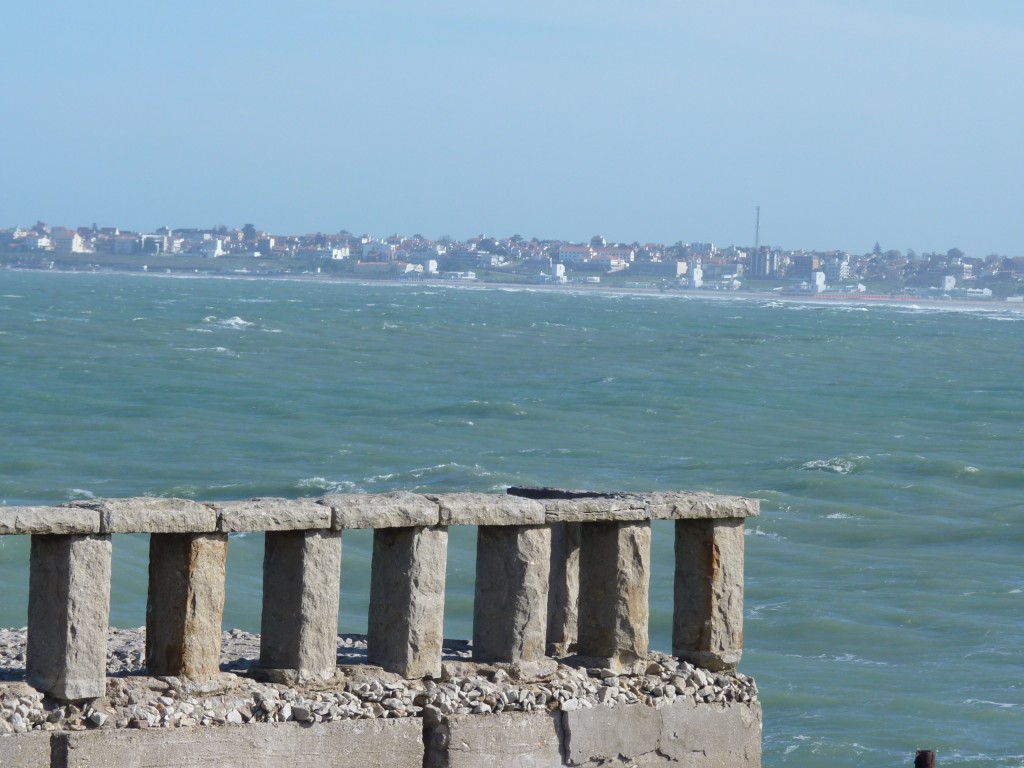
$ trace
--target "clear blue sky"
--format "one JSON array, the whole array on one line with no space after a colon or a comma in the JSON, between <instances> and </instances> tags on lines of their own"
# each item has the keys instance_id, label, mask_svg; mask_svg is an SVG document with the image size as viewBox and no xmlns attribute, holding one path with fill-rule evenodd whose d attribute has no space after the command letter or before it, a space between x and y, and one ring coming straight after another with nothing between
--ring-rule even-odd
<instances>
[{"instance_id":1,"label":"clear blue sky","mask_svg":"<svg viewBox=\"0 0 1024 768\"><path fill-rule=\"evenodd\" d=\"M762 208L762 242L789 248L840 248L864 253L877 241L887 248L1024 255L1024 4L1018 0L656 0L631 3L590 0L491 2L484 0L341 2L327 0L85 3L60 0L7 6L0 52L0 227L35 222L139 228L253 224L277 232L338 231L465 236L481 233L583 239L600 232L611 240L753 242L755 205Z\"/></svg>"}]
</instances>

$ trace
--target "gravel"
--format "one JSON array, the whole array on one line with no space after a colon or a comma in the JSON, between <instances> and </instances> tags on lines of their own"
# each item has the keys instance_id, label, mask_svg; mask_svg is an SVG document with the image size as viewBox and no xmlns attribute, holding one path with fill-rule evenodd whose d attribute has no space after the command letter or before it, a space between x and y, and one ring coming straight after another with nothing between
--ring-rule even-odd
<instances>
[{"instance_id":1,"label":"gravel","mask_svg":"<svg viewBox=\"0 0 1024 768\"><path fill-rule=\"evenodd\" d=\"M210 726L256 722L326 722L349 719L423 717L427 725L439 723L448 715L547 710L571 711L590 707L611 707L638 704L658 708L682 700L711 704L757 701L756 683L746 675L714 673L654 652L626 674L587 666L575 658L518 664L472 663L472 649L467 641L446 640L441 679L406 679L366 664L366 638L359 635L338 636L338 669L333 679L315 683L297 681L285 671L259 669L259 635L236 630L224 632L220 678L199 683L176 678L146 676L144 666L145 629L112 629L109 634L107 696L93 701L68 704L48 699L25 683L25 629L0 629L0 733L91 729Z\"/></svg>"}]
</instances>

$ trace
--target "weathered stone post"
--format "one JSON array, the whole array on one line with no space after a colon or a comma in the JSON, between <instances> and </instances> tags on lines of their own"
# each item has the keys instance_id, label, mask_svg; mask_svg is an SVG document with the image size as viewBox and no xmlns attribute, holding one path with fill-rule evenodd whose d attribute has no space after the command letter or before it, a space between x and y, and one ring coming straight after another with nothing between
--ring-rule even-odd
<instances>
[{"instance_id":1,"label":"weathered stone post","mask_svg":"<svg viewBox=\"0 0 1024 768\"><path fill-rule=\"evenodd\" d=\"M220 665L222 620L225 597L225 572L228 538L226 533L168 533L151 535L147 608L146 663L148 674L155 676L177 676L200 680L217 676Z\"/></svg>"},{"instance_id":2,"label":"weathered stone post","mask_svg":"<svg viewBox=\"0 0 1024 768\"><path fill-rule=\"evenodd\" d=\"M0 507L0 535L31 535L26 673L29 684L58 699L71 700L101 696L105 691L106 639L109 614L111 545L108 537L100 535L100 515L96 510L67 505L60 507Z\"/></svg>"},{"instance_id":3,"label":"weathered stone post","mask_svg":"<svg viewBox=\"0 0 1024 768\"><path fill-rule=\"evenodd\" d=\"M265 538L262 627L261 632L261 665L270 668L295 669L301 678L330 678L335 672L337 661L337 636L340 601L340 576L342 545L342 532L327 530L267 532Z\"/></svg>"},{"instance_id":4,"label":"weathered stone post","mask_svg":"<svg viewBox=\"0 0 1024 768\"><path fill-rule=\"evenodd\" d=\"M478 525L473 630L474 657L480 660L507 662L536 661L544 657L546 648L547 599L551 554L551 531L545 524L544 504L529 499L478 493L454 493L427 496L439 505L441 524L446 525Z\"/></svg>"},{"instance_id":5,"label":"weathered stone post","mask_svg":"<svg viewBox=\"0 0 1024 768\"><path fill-rule=\"evenodd\" d=\"M552 589L549 610L554 617L549 628L550 647L553 652L569 652L575 639L575 652L613 669L624 669L644 656L648 649L648 632L651 529L646 495L516 487L508 490L509 494L537 500L545 506L545 519L549 525L564 525L560 541L553 545L552 580L557 587Z\"/></svg>"},{"instance_id":6,"label":"weathered stone post","mask_svg":"<svg viewBox=\"0 0 1024 768\"><path fill-rule=\"evenodd\" d=\"M448 532L445 526L379 529L374 531L369 614L368 619L368 661L407 678L440 676L442 652L445 582Z\"/></svg>"},{"instance_id":7,"label":"weathered stone post","mask_svg":"<svg viewBox=\"0 0 1024 768\"><path fill-rule=\"evenodd\" d=\"M176 676L200 679L211 677L219 673L227 535L217 532L217 512L213 507L189 500L170 498L127 498L77 502L76 506L99 511L101 533L151 533L147 607L146 664L149 675Z\"/></svg>"},{"instance_id":8,"label":"weathered stone post","mask_svg":"<svg viewBox=\"0 0 1024 768\"><path fill-rule=\"evenodd\" d=\"M575 652L577 643L578 623L581 523L555 523L550 526L552 546L548 599L547 640L547 653L553 656L562 656Z\"/></svg>"},{"instance_id":9,"label":"weathered stone post","mask_svg":"<svg viewBox=\"0 0 1024 768\"><path fill-rule=\"evenodd\" d=\"M300 679L329 679L336 671L342 540L342 532L332 530L332 508L307 499L293 500L270 498L257 498L244 501L220 505L220 531L265 531L260 663L263 668L294 670Z\"/></svg>"},{"instance_id":10,"label":"weathered stone post","mask_svg":"<svg viewBox=\"0 0 1024 768\"><path fill-rule=\"evenodd\" d=\"M111 573L111 541L108 535L32 535L31 539L26 676L30 685L60 700L75 700L105 696L105 685Z\"/></svg>"},{"instance_id":11,"label":"weathered stone post","mask_svg":"<svg viewBox=\"0 0 1024 768\"><path fill-rule=\"evenodd\" d=\"M648 651L649 587L651 534L650 521L644 520L632 522L596 522L583 524L581 536L578 652L581 656L601 658L611 669L624 669L642 658Z\"/></svg>"},{"instance_id":12,"label":"weathered stone post","mask_svg":"<svg viewBox=\"0 0 1024 768\"><path fill-rule=\"evenodd\" d=\"M733 669L741 658L743 638L744 519L759 515L759 501L755 499L690 492L660 492L646 495L651 520L675 520L675 569L673 635L673 653L679 658L712 670Z\"/></svg>"},{"instance_id":13,"label":"weathered stone post","mask_svg":"<svg viewBox=\"0 0 1024 768\"><path fill-rule=\"evenodd\" d=\"M672 653L681 659L711 670L734 669L741 658L743 641L744 523L742 518L677 520L675 524L675 584Z\"/></svg>"},{"instance_id":14,"label":"weathered stone post","mask_svg":"<svg viewBox=\"0 0 1024 768\"><path fill-rule=\"evenodd\" d=\"M368 661L407 678L440 675L443 637L444 598L447 555L448 527L439 525L439 512L437 503L414 493L330 495L322 501L333 509L333 529L358 528L374 528L368 631Z\"/></svg>"},{"instance_id":15,"label":"weathered stone post","mask_svg":"<svg viewBox=\"0 0 1024 768\"><path fill-rule=\"evenodd\" d=\"M551 533L549 527L541 526L482 526L478 528L473 630L474 657L481 660L508 662L535 661L544 658L546 650L548 587L551 556Z\"/></svg>"}]
</instances>

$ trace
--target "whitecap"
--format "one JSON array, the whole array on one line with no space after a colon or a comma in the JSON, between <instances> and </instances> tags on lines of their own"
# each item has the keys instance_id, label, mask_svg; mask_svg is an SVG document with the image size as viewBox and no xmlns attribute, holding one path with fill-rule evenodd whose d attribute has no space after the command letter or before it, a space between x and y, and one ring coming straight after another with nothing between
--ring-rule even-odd
<instances>
[{"instance_id":1,"label":"whitecap","mask_svg":"<svg viewBox=\"0 0 1024 768\"><path fill-rule=\"evenodd\" d=\"M95 499L96 495L92 492L86 489L72 488L66 491L66 497L70 500Z\"/></svg>"},{"instance_id":2,"label":"whitecap","mask_svg":"<svg viewBox=\"0 0 1024 768\"><path fill-rule=\"evenodd\" d=\"M844 475L854 472L861 468L864 463L868 461L870 457L857 455L858 456L842 456L825 459L818 459L807 461L800 465L799 469L811 471L824 471Z\"/></svg>"},{"instance_id":3,"label":"whitecap","mask_svg":"<svg viewBox=\"0 0 1024 768\"><path fill-rule=\"evenodd\" d=\"M1004 709L1009 709L1016 708L1018 705L1014 703L1006 703L987 700L972 699L968 699L961 702L968 705L978 704L992 706Z\"/></svg>"},{"instance_id":4,"label":"whitecap","mask_svg":"<svg viewBox=\"0 0 1024 768\"><path fill-rule=\"evenodd\" d=\"M204 323L212 324L227 329L239 330L253 326L255 324L245 320L238 316L221 319L215 316L208 316L203 319Z\"/></svg>"},{"instance_id":5,"label":"whitecap","mask_svg":"<svg viewBox=\"0 0 1024 768\"><path fill-rule=\"evenodd\" d=\"M776 540L785 541L786 538L777 533L773 532L765 531L760 528L756 528L746 527L744 533L749 536L761 536Z\"/></svg>"},{"instance_id":6,"label":"whitecap","mask_svg":"<svg viewBox=\"0 0 1024 768\"><path fill-rule=\"evenodd\" d=\"M224 354L232 354L228 348L218 346L216 347L196 347L178 348L179 351L194 352L212 352Z\"/></svg>"},{"instance_id":7,"label":"whitecap","mask_svg":"<svg viewBox=\"0 0 1024 768\"><path fill-rule=\"evenodd\" d=\"M317 476L313 477L300 479L296 484L296 488L303 490L318 490L323 491L331 489L335 484L323 477Z\"/></svg>"},{"instance_id":8,"label":"whitecap","mask_svg":"<svg viewBox=\"0 0 1024 768\"><path fill-rule=\"evenodd\" d=\"M858 516L846 513L836 512L837 513L832 513L826 516L826 519L860 519Z\"/></svg>"}]
</instances>

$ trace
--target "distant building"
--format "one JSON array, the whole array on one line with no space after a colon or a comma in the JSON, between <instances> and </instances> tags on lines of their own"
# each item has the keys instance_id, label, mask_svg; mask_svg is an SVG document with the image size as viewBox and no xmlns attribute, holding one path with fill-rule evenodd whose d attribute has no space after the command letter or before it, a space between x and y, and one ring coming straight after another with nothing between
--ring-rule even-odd
<instances>
[{"instance_id":1,"label":"distant building","mask_svg":"<svg viewBox=\"0 0 1024 768\"><path fill-rule=\"evenodd\" d=\"M790 257L790 268L787 273L787 277L798 279L802 279L813 280L813 274L821 269L820 260L818 256L811 254L795 254Z\"/></svg>"},{"instance_id":2,"label":"distant building","mask_svg":"<svg viewBox=\"0 0 1024 768\"><path fill-rule=\"evenodd\" d=\"M117 255L131 255L137 253L140 248L140 239L137 235L129 233L123 233L112 238L112 252Z\"/></svg>"},{"instance_id":3,"label":"distant building","mask_svg":"<svg viewBox=\"0 0 1024 768\"><path fill-rule=\"evenodd\" d=\"M697 289L703 287L703 274L702 263L700 259L696 259L689 263L688 268L689 277L687 281L688 288Z\"/></svg>"},{"instance_id":4,"label":"distant building","mask_svg":"<svg viewBox=\"0 0 1024 768\"><path fill-rule=\"evenodd\" d=\"M831 283L836 283L849 280L851 275L851 269L850 260L848 255L826 257L823 262L822 267L827 280Z\"/></svg>"},{"instance_id":5,"label":"distant building","mask_svg":"<svg viewBox=\"0 0 1024 768\"><path fill-rule=\"evenodd\" d=\"M673 259L664 261L638 261L629 265L629 275L663 277L674 279L684 276L688 270L687 262Z\"/></svg>"},{"instance_id":6,"label":"distant building","mask_svg":"<svg viewBox=\"0 0 1024 768\"><path fill-rule=\"evenodd\" d=\"M168 251L168 245L169 237L165 234L145 234L140 237L140 249L143 253L154 254L160 254Z\"/></svg>"},{"instance_id":7,"label":"distant building","mask_svg":"<svg viewBox=\"0 0 1024 768\"><path fill-rule=\"evenodd\" d=\"M202 242L196 249L201 256L207 258L216 258L224 255L226 252L223 247L223 240L220 238L212 238Z\"/></svg>"},{"instance_id":8,"label":"distant building","mask_svg":"<svg viewBox=\"0 0 1024 768\"><path fill-rule=\"evenodd\" d=\"M594 249L589 245L582 245L562 244L558 250L559 260L563 263L572 263L592 260L594 253Z\"/></svg>"},{"instance_id":9,"label":"distant building","mask_svg":"<svg viewBox=\"0 0 1024 768\"><path fill-rule=\"evenodd\" d=\"M86 250L82 236L76 231L60 228L53 230L50 236L54 251L64 253L84 253Z\"/></svg>"},{"instance_id":10,"label":"distant building","mask_svg":"<svg viewBox=\"0 0 1024 768\"><path fill-rule=\"evenodd\" d=\"M778 257L777 253L766 247L762 247L752 252L747 256L747 266L750 276L754 278L769 279L774 278L778 276Z\"/></svg>"},{"instance_id":11,"label":"distant building","mask_svg":"<svg viewBox=\"0 0 1024 768\"><path fill-rule=\"evenodd\" d=\"M395 254L397 246L391 243L379 241L370 241L362 244L361 253L361 257L363 261L389 261L395 258Z\"/></svg>"}]
</instances>

